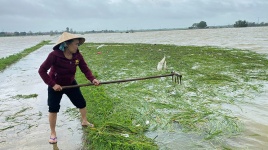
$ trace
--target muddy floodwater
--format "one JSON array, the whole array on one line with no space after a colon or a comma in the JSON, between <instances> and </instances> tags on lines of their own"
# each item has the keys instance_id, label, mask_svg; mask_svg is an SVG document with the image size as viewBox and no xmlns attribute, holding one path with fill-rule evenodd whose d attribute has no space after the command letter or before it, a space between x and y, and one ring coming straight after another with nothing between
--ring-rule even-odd
<instances>
[{"instance_id":1,"label":"muddy floodwater","mask_svg":"<svg viewBox=\"0 0 268 150\"><path fill-rule=\"evenodd\" d=\"M52 46L45 46L32 53L7 69L0 73L1 92L0 99L1 106L0 107L0 149L2 150L12 149L16 150L20 149L24 150L36 150L38 149L43 150L52 149L56 147L60 149L71 149L75 150L81 148L82 128L79 121L63 113L69 108L74 108L67 97L63 97L61 104L62 108L58 117L57 128L58 137L61 142L56 145L52 145L48 144L49 135L48 112L46 97L47 87L42 81L37 72L39 66L51 50ZM32 94L38 94L38 97L26 99L24 98L17 98L17 95L30 95Z\"/></svg>"},{"instance_id":2,"label":"muddy floodwater","mask_svg":"<svg viewBox=\"0 0 268 150\"><path fill-rule=\"evenodd\" d=\"M74 107L65 95L61 102L61 109L58 118L57 126L58 144L52 145L48 144L49 132L47 99L47 87L40 78L37 72L40 65L52 49L53 45L46 45L12 65L0 73L0 149L3 150L9 149L14 150L46 150L51 149L78 150L82 148L82 136L83 134L79 119L76 119L63 112ZM268 55L268 27L257 27L255 28L234 28L191 30L158 31L150 32L122 33L108 33L90 34L82 35L86 38L86 42L103 43L140 43L163 44L185 45L208 46L216 46L230 48L248 49L259 53L263 55ZM245 125L245 132L240 136L228 140L227 144L243 149L268 149L268 84L264 82L264 86L261 93L256 93L253 100L251 99L237 107L235 106L226 106L232 109L233 113L240 118ZM0 58L14 54L35 45L43 40L50 40L54 43L59 36L28 36L26 37L0 37ZM175 149L188 142L182 139L185 134L163 133L148 133L149 137L159 136L156 140L161 141L161 146L170 149ZM19 95L31 95L36 94L39 96L32 98L20 98Z\"/></svg>"},{"instance_id":3,"label":"muddy floodwater","mask_svg":"<svg viewBox=\"0 0 268 150\"><path fill-rule=\"evenodd\" d=\"M0 58L5 57L6 57L15 53L21 52L22 51L27 48L31 47L39 43L44 40L55 40L56 36L55 37L47 35L42 35L44 36L26 36L8 37L1 37L0 39L0 43L2 43L0 46Z\"/></svg>"}]
</instances>

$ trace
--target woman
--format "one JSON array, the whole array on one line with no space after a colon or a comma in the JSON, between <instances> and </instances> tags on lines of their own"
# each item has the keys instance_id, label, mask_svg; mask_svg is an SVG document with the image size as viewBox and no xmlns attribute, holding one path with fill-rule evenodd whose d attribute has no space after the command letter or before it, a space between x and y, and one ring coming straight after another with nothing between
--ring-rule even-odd
<instances>
[{"instance_id":1,"label":"woman","mask_svg":"<svg viewBox=\"0 0 268 150\"><path fill-rule=\"evenodd\" d=\"M62 89L62 86L73 85L78 85L75 79L76 67L79 66L80 70L85 74L86 78L90 81L95 85L100 85L99 81L93 76L91 71L88 67L77 47L85 42L85 38L76 36L76 35L68 33L69 32L64 32L60 37L56 44L53 48L53 50L42 64L39 69L39 73L44 82L48 85L48 96L49 116L49 120L51 132L49 143L53 144L57 143L57 139L55 127L56 127L57 114L60 108L60 102L63 94L66 94L74 105L79 109L81 116L82 126L87 126L94 127L94 125L88 122L86 116L86 102L79 88Z\"/></svg>"}]
</instances>

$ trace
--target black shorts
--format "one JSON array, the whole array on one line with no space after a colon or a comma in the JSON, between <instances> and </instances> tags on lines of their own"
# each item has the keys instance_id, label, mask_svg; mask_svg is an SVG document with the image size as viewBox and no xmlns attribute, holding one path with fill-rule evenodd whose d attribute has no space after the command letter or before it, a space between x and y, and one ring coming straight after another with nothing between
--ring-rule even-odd
<instances>
[{"instance_id":1,"label":"black shorts","mask_svg":"<svg viewBox=\"0 0 268 150\"><path fill-rule=\"evenodd\" d=\"M62 98L62 95L65 94L68 96L71 101L76 107L81 109L86 107L86 102L81 92L79 86L78 88L74 88L64 89L61 91L53 91L55 90L51 87L48 87L48 100L49 112L59 112L60 106L60 102ZM74 79L74 83L73 81L72 85L77 85L77 83Z\"/></svg>"}]
</instances>

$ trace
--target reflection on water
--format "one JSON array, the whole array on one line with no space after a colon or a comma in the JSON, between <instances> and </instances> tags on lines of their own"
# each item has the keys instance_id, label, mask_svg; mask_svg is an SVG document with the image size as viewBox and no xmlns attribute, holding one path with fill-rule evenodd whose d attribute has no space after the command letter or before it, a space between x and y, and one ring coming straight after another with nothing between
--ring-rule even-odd
<instances>
[{"instance_id":1,"label":"reflection on water","mask_svg":"<svg viewBox=\"0 0 268 150\"><path fill-rule=\"evenodd\" d=\"M61 115L58 116L57 128L59 143L54 145L48 144L49 132L49 126L47 118L46 93L46 86L37 73L37 71L41 63L52 49L52 45L43 47L29 55L0 73L0 87L1 91L0 96L0 149L52 149L77 149L81 148L82 129L78 120L73 120L63 114L66 109L73 106L67 97L63 97L61 104ZM162 31L152 32L122 33L111 33L89 34L83 35L87 42L106 43L140 43L163 44L185 45L208 46L214 46L245 49L251 50L259 53L268 54L268 38L266 34L268 31L268 27L257 27L255 28L227 28L219 29L187 30ZM239 108L235 106L226 106L234 112L245 124L245 133L238 137L228 139L227 143L235 147L243 149L263 149L268 148L268 117L267 113L268 109L268 83L264 88L262 94L256 94L254 100L244 100L247 102L239 105ZM33 37L8 37L0 38L0 58L19 52L26 48L32 47L43 40L51 40L55 43L58 36L35 36ZM147 136L153 138L157 136L156 140L163 149L176 149L183 143L189 142L194 139L193 143L200 143L204 147L211 150L211 147L207 146L196 138L192 138L183 133L170 133L154 132L152 133L147 133ZM31 94L38 94L38 98L26 99L13 99L18 94L26 95ZM193 148L188 144L183 144L187 150Z\"/></svg>"},{"instance_id":2,"label":"reflection on water","mask_svg":"<svg viewBox=\"0 0 268 150\"><path fill-rule=\"evenodd\" d=\"M56 144L52 144L53 146L53 150L59 150L58 145L57 147L57 142Z\"/></svg>"}]
</instances>

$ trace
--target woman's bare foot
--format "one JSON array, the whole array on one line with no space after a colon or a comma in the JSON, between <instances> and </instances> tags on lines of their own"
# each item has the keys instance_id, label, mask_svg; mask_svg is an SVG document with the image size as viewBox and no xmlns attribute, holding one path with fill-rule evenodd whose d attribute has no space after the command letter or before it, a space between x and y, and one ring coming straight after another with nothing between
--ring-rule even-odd
<instances>
[{"instance_id":1,"label":"woman's bare foot","mask_svg":"<svg viewBox=\"0 0 268 150\"><path fill-rule=\"evenodd\" d=\"M90 123L87 121L83 121L82 124L82 126L86 127L90 127L93 128L94 126L94 124Z\"/></svg>"}]
</instances>

